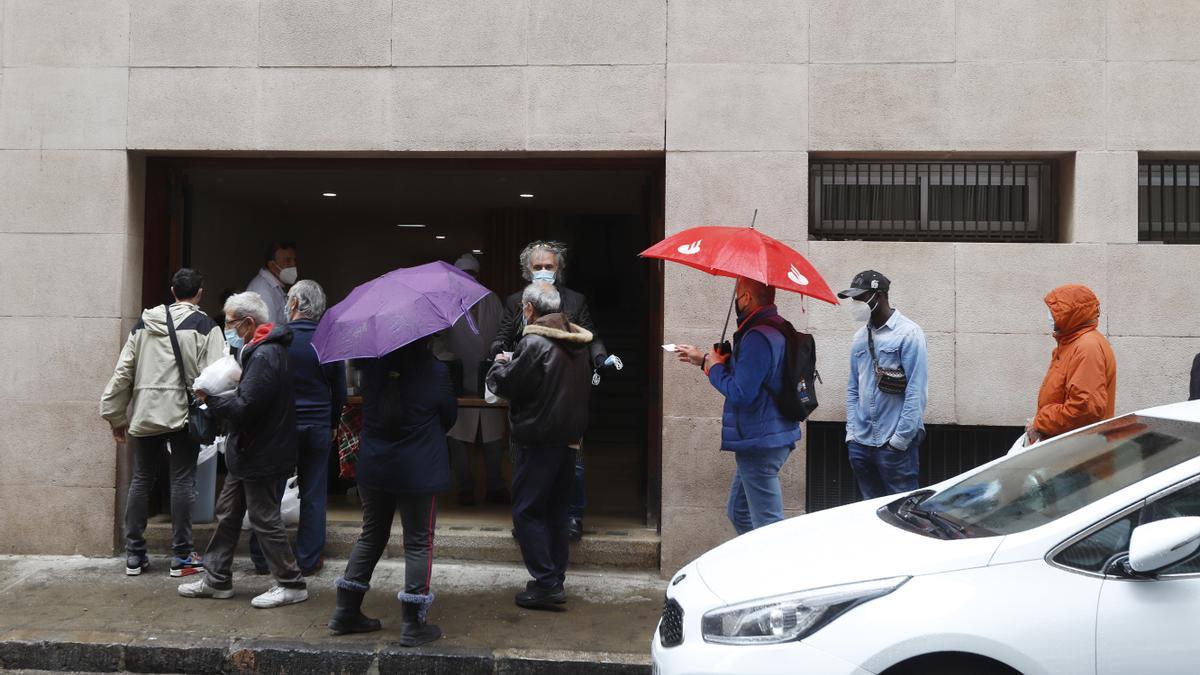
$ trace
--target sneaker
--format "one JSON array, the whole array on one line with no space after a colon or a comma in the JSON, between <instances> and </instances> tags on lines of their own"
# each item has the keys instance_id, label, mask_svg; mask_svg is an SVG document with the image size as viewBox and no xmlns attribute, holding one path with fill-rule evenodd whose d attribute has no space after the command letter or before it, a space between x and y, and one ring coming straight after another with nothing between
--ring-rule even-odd
<instances>
[{"instance_id":1,"label":"sneaker","mask_svg":"<svg viewBox=\"0 0 1200 675\"><path fill-rule=\"evenodd\" d=\"M196 581L183 584L178 587L177 591L180 596L190 598L199 598L228 599L233 597L234 593L233 589L217 589L207 585L205 577Z\"/></svg>"},{"instance_id":2,"label":"sneaker","mask_svg":"<svg viewBox=\"0 0 1200 675\"><path fill-rule=\"evenodd\" d=\"M126 568L125 572L127 576L138 576L149 567L149 558L144 554L127 554Z\"/></svg>"},{"instance_id":3,"label":"sneaker","mask_svg":"<svg viewBox=\"0 0 1200 675\"><path fill-rule=\"evenodd\" d=\"M288 588L277 585L253 599L251 603L254 608L273 608L302 602L308 599L308 594L306 588Z\"/></svg>"},{"instance_id":4,"label":"sneaker","mask_svg":"<svg viewBox=\"0 0 1200 675\"><path fill-rule=\"evenodd\" d=\"M566 597L562 586L547 588L535 584L523 592L516 594L515 601L518 606L528 609L551 610L560 610L562 605L566 603Z\"/></svg>"},{"instance_id":5,"label":"sneaker","mask_svg":"<svg viewBox=\"0 0 1200 675\"><path fill-rule=\"evenodd\" d=\"M202 559L197 553L193 552L185 557L174 556L172 560L170 574L171 577L180 577L187 576L204 571Z\"/></svg>"},{"instance_id":6,"label":"sneaker","mask_svg":"<svg viewBox=\"0 0 1200 675\"><path fill-rule=\"evenodd\" d=\"M568 527L568 539L572 542L577 542L581 540L583 533L583 526L582 519L578 517L570 517Z\"/></svg>"}]
</instances>

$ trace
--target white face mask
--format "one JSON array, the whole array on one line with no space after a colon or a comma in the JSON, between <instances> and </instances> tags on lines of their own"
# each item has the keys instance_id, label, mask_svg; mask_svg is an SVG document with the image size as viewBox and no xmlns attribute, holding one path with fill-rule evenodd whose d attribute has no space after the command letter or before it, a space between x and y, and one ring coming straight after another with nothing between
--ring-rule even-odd
<instances>
[{"instance_id":1,"label":"white face mask","mask_svg":"<svg viewBox=\"0 0 1200 675\"><path fill-rule=\"evenodd\" d=\"M869 303L851 298L847 304L848 308L847 310L850 314L852 320L858 323L866 323L870 318L874 309Z\"/></svg>"},{"instance_id":2,"label":"white face mask","mask_svg":"<svg viewBox=\"0 0 1200 675\"><path fill-rule=\"evenodd\" d=\"M1050 333L1053 335L1056 331L1056 326L1054 318L1052 312L1047 308L1047 313Z\"/></svg>"},{"instance_id":3,"label":"white face mask","mask_svg":"<svg viewBox=\"0 0 1200 675\"><path fill-rule=\"evenodd\" d=\"M556 273L551 270L537 270L532 272L532 282L544 282L553 284L555 281Z\"/></svg>"},{"instance_id":4,"label":"white face mask","mask_svg":"<svg viewBox=\"0 0 1200 675\"><path fill-rule=\"evenodd\" d=\"M278 275L281 282L286 285L292 285L297 281L298 275L297 268L293 266L280 269L279 275Z\"/></svg>"}]
</instances>

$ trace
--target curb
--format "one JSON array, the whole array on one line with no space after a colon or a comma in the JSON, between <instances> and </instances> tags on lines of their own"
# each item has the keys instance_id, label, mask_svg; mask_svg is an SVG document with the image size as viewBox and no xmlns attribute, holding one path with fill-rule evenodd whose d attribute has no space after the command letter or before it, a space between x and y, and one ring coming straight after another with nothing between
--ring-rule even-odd
<instances>
[{"instance_id":1,"label":"curb","mask_svg":"<svg viewBox=\"0 0 1200 675\"><path fill-rule=\"evenodd\" d=\"M648 655L565 651L499 650L452 648L404 648L390 645L334 646L287 640L201 640L195 643L136 640L124 643L0 640L0 669L67 671L167 673L344 673L415 674L464 673L474 675L554 675L559 673L585 675L648 675L651 671Z\"/></svg>"}]
</instances>

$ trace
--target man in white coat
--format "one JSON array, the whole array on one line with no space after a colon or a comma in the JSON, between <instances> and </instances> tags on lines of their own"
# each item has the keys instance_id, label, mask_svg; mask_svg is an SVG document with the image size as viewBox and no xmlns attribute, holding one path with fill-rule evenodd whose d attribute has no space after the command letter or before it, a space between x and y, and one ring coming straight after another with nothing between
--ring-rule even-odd
<instances>
[{"instance_id":1,"label":"man in white coat","mask_svg":"<svg viewBox=\"0 0 1200 675\"><path fill-rule=\"evenodd\" d=\"M502 439L505 427L505 414L503 409L460 406L457 424L447 433L461 506L476 504L470 449L477 440L482 443L486 470L486 502L492 504L508 504L510 500L501 471L503 452ZM462 361L464 395L474 397L483 397L479 387L479 370L481 361L489 355L490 346L498 331L504 310L501 302L495 294L490 292L470 309L470 313L478 332L472 331L465 315L447 331L444 337L445 347ZM480 268L478 260L468 252L455 261L455 266L476 278Z\"/></svg>"},{"instance_id":2,"label":"man in white coat","mask_svg":"<svg viewBox=\"0 0 1200 675\"><path fill-rule=\"evenodd\" d=\"M282 326L287 324L289 320L286 310L288 288L296 282L298 277L296 247L295 242L272 242L264 252L263 266L247 285L246 291L257 293L267 305L271 323Z\"/></svg>"}]
</instances>

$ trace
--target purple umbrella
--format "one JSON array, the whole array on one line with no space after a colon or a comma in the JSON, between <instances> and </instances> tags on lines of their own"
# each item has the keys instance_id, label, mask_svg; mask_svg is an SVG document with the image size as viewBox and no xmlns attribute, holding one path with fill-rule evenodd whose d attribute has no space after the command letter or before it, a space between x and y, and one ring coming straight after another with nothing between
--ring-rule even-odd
<instances>
[{"instance_id":1,"label":"purple umbrella","mask_svg":"<svg viewBox=\"0 0 1200 675\"><path fill-rule=\"evenodd\" d=\"M441 261L413 267L397 269L358 286L342 301L326 312L315 331L312 343L321 363L360 358L378 358L416 340L450 327L466 314L472 330L478 332L467 310L490 292L460 269Z\"/></svg>"}]
</instances>

